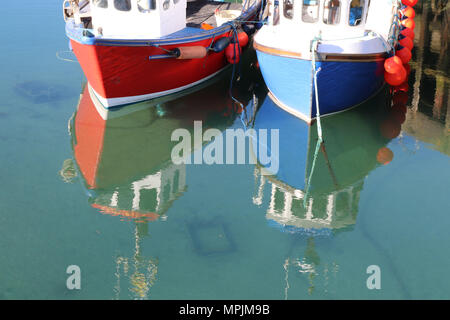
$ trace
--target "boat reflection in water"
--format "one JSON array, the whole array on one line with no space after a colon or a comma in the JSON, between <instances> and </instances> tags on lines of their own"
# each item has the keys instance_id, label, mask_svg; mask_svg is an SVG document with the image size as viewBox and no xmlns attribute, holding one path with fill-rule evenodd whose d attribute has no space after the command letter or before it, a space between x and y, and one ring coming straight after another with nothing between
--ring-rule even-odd
<instances>
[{"instance_id":1,"label":"boat reflection in water","mask_svg":"<svg viewBox=\"0 0 450 320\"><path fill-rule=\"evenodd\" d=\"M149 290L155 281L158 268L158 259L141 256L142 238L148 235L148 222L156 220L165 220L167 211L175 200L181 197L186 189L186 164L174 165L171 160L172 147L179 141L171 141L172 132L176 129L183 128L192 132L194 120L203 121L203 125L222 130L231 125L235 119L237 106L232 100L228 93L229 78L224 76L192 91L172 96L163 100L154 100L127 106L123 109L106 110L85 85L77 110L72 118L70 128L72 145L76 166L89 196L90 205L103 213L135 222L135 245L134 254L132 258L120 256L116 258L116 297L120 299L121 275L129 279L131 292L134 298L147 298ZM249 90L250 82L242 81L234 93L242 102L252 96Z\"/></svg>"},{"instance_id":2,"label":"boat reflection in water","mask_svg":"<svg viewBox=\"0 0 450 320\"><path fill-rule=\"evenodd\" d=\"M259 161L254 173L256 185L253 204L266 208L266 217L270 226L277 228L283 232L294 234L306 241L306 250L302 258L294 255L286 258L283 266L286 273L286 297L290 286L288 282L288 272L290 268L308 276L310 284L308 290L310 294L314 291L314 278L321 274L325 277L338 270L338 264L334 263L324 266L319 270L320 258L315 249L315 242L318 238L331 237L338 232L349 230L356 223L360 194L364 186L365 177L379 165L388 163L392 158L392 152L385 146L398 131L400 124L392 121L390 102L386 100L387 92L382 92L359 108L322 119L321 124L324 142L316 154L316 143L318 139L317 122L310 126L279 108L267 97L254 118L254 129L279 129L279 172L272 172ZM256 156L256 143L252 148ZM386 123L390 123L391 127L387 129ZM314 170L311 169L316 158ZM273 149L270 144L266 147ZM258 149L265 146L258 145Z\"/></svg>"}]
</instances>

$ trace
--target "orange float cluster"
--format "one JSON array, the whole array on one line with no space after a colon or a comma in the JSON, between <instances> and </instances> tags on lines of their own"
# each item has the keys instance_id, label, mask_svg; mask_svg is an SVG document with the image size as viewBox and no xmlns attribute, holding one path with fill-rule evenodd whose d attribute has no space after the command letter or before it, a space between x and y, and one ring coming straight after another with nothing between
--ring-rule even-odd
<instances>
[{"instance_id":1,"label":"orange float cluster","mask_svg":"<svg viewBox=\"0 0 450 320\"><path fill-rule=\"evenodd\" d=\"M397 91L408 91L408 84L407 80L411 70L409 63L412 57L411 51L414 45L414 41L415 33L414 35L415 21L414 23L415 12L412 7L417 4L418 0L402 0L403 5L399 11L400 25L401 30L398 36L398 43L395 51L395 55L387 59L386 60L384 65L385 69L385 80L388 84L397 89Z\"/></svg>"}]
</instances>

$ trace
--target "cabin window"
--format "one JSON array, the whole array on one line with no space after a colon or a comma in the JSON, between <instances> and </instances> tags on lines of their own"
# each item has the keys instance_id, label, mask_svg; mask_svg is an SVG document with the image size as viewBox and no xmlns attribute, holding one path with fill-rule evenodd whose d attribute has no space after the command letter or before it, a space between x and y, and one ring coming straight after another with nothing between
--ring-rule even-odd
<instances>
[{"instance_id":1,"label":"cabin window","mask_svg":"<svg viewBox=\"0 0 450 320\"><path fill-rule=\"evenodd\" d=\"M361 24L363 15L365 0L352 0L350 4L349 21L349 25L352 26L357 26Z\"/></svg>"},{"instance_id":2,"label":"cabin window","mask_svg":"<svg viewBox=\"0 0 450 320\"><path fill-rule=\"evenodd\" d=\"M273 25L278 25L279 23L280 18L279 15L279 2L280 1L276 0L274 2L274 10L273 21Z\"/></svg>"},{"instance_id":3,"label":"cabin window","mask_svg":"<svg viewBox=\"0 0 450 320\"><path fill-rule=\"evenodd\" d=\"M156 0L138 0L137 3L139 12L147 13L151 11L152 10L156 9Z\"/></svg>"},{"instance_id":4,"label":"cabin window","mask_svg":"<svg viewBox=\"0 0 450 320\"><path fill-rule=\"evenodd\" d=\"M169 9L170 4L170 0L165 0L163 3L163 9L165 10Z\"/></svg>"},{"instance_id":5,"label":"cabin window","mask_svg":"<svg viewBox=\"0 0 450 320\"><path fill-rule=\"evenodd\" d=\"M174 5L175 4L179 2L181 0L173 0Z\"/></svg>"},{"instance_id":6,"label":"cabin window","mask_svg":"<svg viewBox=\"0 0 450 320\"><path fill-rule=\"evenodd\" d=\"M94 0L93 3L96 6L100 8L107 8L108 6L108 0Z\"/></svg>"},{"instance_id":7,"label":"cabin window","mask_svg":"<svg viewBox=\"0 0 450 320\"><path fill-rule=\"evenodd\" d=\"M287 19L292 19L293 17L293 12L294 0L284 0L283 5L283 11L284 17L289 18Z\"/></svg>"},{"instance_id":8,"label":"cabin window","mask_svg":"<svg viewBox=\"0 0 450 320\"><path fill-rule=\"evenodd\" d=\"M340 20L341 9L341 5L340 0L329 0L324 2L324 11L323 22L326 24L334 25L339 24Z\"/></svg>"},{"instance_id":9,"label":"cabin window","mask_svg":"<svg viewBox=\"0 0 450 320\"><path fill-rule=\"evenodd\" d=\"M114 6L117 10L122 11L130 11L131 9L131 0L114 0Z\"/></svg>"},{"instance_id":10,"label":"cabin window","mask_svg":"<svg viewBox=\"0 0 450 320\"><path fill-rule=\"evenodd\" d=\"M302 21L305 22L310 23L314 23L318 21L319 11L319 0L303 0L302 13Z\"/></svg>"}]
</instances>

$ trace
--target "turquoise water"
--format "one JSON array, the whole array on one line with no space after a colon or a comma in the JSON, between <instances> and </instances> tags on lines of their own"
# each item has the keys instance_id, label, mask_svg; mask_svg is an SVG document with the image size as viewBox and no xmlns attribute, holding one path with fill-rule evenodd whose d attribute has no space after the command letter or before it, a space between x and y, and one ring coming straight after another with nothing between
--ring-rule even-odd
<instances>
[{"instance_id":1,"label":"turquoise water","mask_svg":"<svg viewBox=\"0 0 450 320\"><path fill-rule=\"evenodd\" d=\"M416 43L410 76L406 119L399 134L386 137L383 122L392 115L385 90L364 105L336 116L326 118L322 121L326 151L319 153L308 191L306 187L314 156L316 125L310 128L276 108L267 97L251 53L246 57L249 67L245 69L232 94L248 107L244 116L228 95L229 73L193 93L173 100L135 105L135 112L125 115L116 114L106 121L101 118L84 84L84 77L78 64L57 59L56 52L63 58L75 59L67 50L60 1L37 2L29 0L4 4L0 83L0 138L2 186L0 192L0 299L431 299L448 299L450 257L448 253L450 217L449 191L450 171L448 49L448 18L428 4L417 12ZM279 128L280 146L279 170L276 175L263 175L263 165L174 165L169 155L175 143L169 140L174 129L184 128L193 133L193 120L202 120L204 128L236 129L248 126L257 129ZM381 269L381 290L369 290L366 285L367 267L375 264ZM66 268L75 264L81 268L81 290L68 290ZM393 152L392 160L381 159L376 156L383 147ZM396 126L387 128L388 133L395 133ZM253 114L255 104L260 109Z\"/></svg>"}]
</instances>

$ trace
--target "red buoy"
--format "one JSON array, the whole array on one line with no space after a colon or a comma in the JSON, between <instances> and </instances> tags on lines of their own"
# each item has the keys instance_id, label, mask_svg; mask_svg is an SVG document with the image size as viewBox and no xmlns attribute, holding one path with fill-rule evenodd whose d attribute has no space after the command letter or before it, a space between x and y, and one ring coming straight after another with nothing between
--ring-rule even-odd
<instances>
[{"instance_id":1,"label":"red buoy","mask_svg":"<svg viewBox=\"0 0 450 320\"><path fill-rule=\"evenodd\" d=\"M397 109L392 109L389 115L389 118L401 125L402 124L405 122L406 118L406 113L401 111Z\"/></svg>"},{"instance_id":2,"label":"red buoy","mask_svg":"<svg viewBox=\"0 0 450 320\"><path fill-rule=\"evenodd\" d=\"M397 91L393 96L392 101L394 106L399 105L403 105L404 107L407 103L409 98L407 93L403 91Z\"/></svg>"},{"instance_id":3,"label":"red buoy","mask_svg":"<svg viewBox=\"0 0 450 320\"><path fill-rule=\"evenodd\" d=\"M406 104L394 104L391 109L392 109L393 112L396 112L405 114L407 113L407 109Z\"/></svg>"},{"instance_id":4,"label":"red buoy","mask_svg":"<svg viewBox=\"0 0 450 320\"><path fill-rule=\"evenodd\" d=\"M406 71L403 67L397 72L393 73L385 72L384 76L385 80L389 85L393 86L397 86L403 83L406 79Z\"/></svg>"},{"instance_id":5,"label":"red buoy","mask_svg":"<svg viewBox=\"0 0 450 320\"><path fill-rule=\"evenodd\" d=\"M386 72L391 73L395 73L400 72L400 69L403 68L403 63L401 59L397 56L393 56L391 57L386 59L384 64L384 68Z\"/></svg>"},{"instance_id":6,"label":"red buoy","mask_svg":"<svg viewBox=\"0 0 450 320\"><path fill-rule=\"evenodd\" d=\"M401 124L397 122L390 118L386 118L381 124L380 127L381 135L387 139L393 139L395 138L400 134L401 130Z\"/></svg>"},{"instance_id":7,"label":"red buoy","mask_svg":"<svg viewBox=\"0 0 450 320\"><path fill-rule=\"evenodd\" d=\"M399 47L396 51L396 56L397 56L402 60L403 64L407 64L411 59L412 58L412 54L411 52L408 48L404 47Z\"/></svg>"},{"instance_id":8,"label":"red buoy","mask_svg":"<svg viewBox=\"0 0 450 320\"><path fill-rule=\"evenodd\" d=\"M236 64L238 63L240 59L241 49L239 43L230 43L225 50L225 54L228 62L232 64Z\"/></svg>"},{"instance_id":9,"label":"red buoy","mask_svg":"<svg viewBox=\"0 0 450 320\"><path fill-rule=\"evenodd\" d=\"M415 27L415 21L413 19L409 18L405 19L401 21L401 25L406 26L404 27L409 28L414 29Z\"/></svg>"},{"instance_id":10,"label":"red buoy","mask_svg":"<svg viewBox=\"0 0 450 320\"><path fill-rule=\"evenodd\" d=\"M402 14L408 18L409 18L413 19L415 16L415 10L410 6L406 6L406 7L400 10Z\"/></svg>"},{"instance_id":11,"label":"red buoy","mask_svg":"<svg viewBox=\"0 0 450 320\"><path fill-rule=\"evenodd\" d=\"M408 92L409 88L409 86L408 81L406 81L404 82L399 85L394 87L393 90L395 92Z\"/></svg>"},{"instance_id":12,"label":"red buoy","mask_svg":"<svg viewBox=\"0 0 450 320\"><path fill-rule=\"evenodd\" d=\"M379 163L385 165L389 163L393 160L394 155L392 151L388 148L387 147L383 147L378 150L376 158Z\"/></svg>"},{"instance_id":13,"label":"red buoy","mask_svg":"<svg viewBox=\"0 0 450 320\"><path fill-rule=\"evenodd\" d=\"M238 41L241 48L247 47L245 46L248 44L249 40L247 33L243 32L240 32L238 35Z\"/></svg>"},{"instance_id":14,"label":"red buoy","mask_svg":"<svg viewBox=\"0 0 450 320\"><path fill-rule=\"evenodd\" d=\"M412 50L414 46L414 44L412 40L408 37L404 36L403 39L399 40L399 44L403 46L404 47L409 48L407 49Z\"/></svg>"},{"instance_id":15,"label":"red buoy","mask_svg":"<svg viewBox=\"0 0 450 320\"><path fill-rule=\"evenodd\" d=\"M413 30L414 29L408 28L405 27L400 33L401 34L408 37L412 40L414 40L415 36L415 34Z\"/></svg>"},{"instance_id":16,"label":"red buoy","mask_svg":"<svg viewBox=\"0 0 450 320\"><path fill-rule=\"evenodd\" d=\"M402 2L404 5L413 7L414 6L417 4L418 0L402 0Z\"/></svg>"}]
</instances>

